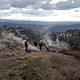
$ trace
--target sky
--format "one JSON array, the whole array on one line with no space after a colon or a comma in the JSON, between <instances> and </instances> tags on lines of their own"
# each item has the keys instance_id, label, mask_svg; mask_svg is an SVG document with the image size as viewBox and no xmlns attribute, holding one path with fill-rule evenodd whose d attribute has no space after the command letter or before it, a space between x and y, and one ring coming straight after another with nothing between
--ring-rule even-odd
<instances>
[{"instance_id":1,"label":"sky","mask_svg":"<svg viewBox=\"0 0 80 80\"><path fill-rule=\"evenodd\" d=\"M80 0L0 0L0 19L4 19L17 20L24 20L39 21L50 21L48 22L52 21L50 22L59 21L80 21Z\"/></svg>"}]
</instances>

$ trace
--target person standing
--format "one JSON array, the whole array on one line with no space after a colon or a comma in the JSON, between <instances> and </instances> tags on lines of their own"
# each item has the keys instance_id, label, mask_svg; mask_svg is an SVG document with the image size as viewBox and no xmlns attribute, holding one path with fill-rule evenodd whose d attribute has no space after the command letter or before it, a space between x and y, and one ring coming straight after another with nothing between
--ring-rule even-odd
<instances>
[{"instance_id":1,"label":"person standing","mask_svg":"<svg viewBox=\"0 0 80 80\"><path fill-rule=\"evenodd\" d=\"M42 50L43 43L40 42L39 45L40 50Z\"/></svg>"},{"instance_id":2,"label":"person standing","mask_svg":"<svg viewBox=\"0 0 80 80\"><path fill-rule=\"evenodd\" d=\"M47 51L49 51L49 43L47 41L46 46Z\"/></svg>"},{"instance_id":3,"label":"person standing","mask_svg":"<svg viewBox=\"0 0 80 80\"><path fill-rule=\"evenodd\" d=\"M28 43L26 39L25 43L25 47L26 47L25 51L28 51Z\"/></svg>"},{"instance_id":4,"label":"person standing","mask_svg":"<svg viewBox=\"0 0 80 80\"><path fill-rule=\"evenodd\" d=\"M37 47L38 46L38 42L36 41L34 41L34 46Z\"/></svg>"}]
</instances>

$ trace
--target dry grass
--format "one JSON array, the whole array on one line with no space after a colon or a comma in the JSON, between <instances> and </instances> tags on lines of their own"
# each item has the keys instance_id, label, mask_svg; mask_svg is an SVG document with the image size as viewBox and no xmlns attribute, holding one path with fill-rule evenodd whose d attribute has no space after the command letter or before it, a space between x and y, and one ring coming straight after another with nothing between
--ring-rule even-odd
<instances>
[{"instance_id":1,"label":"dry grass","mask_svg":"<svg viewBox=\"0 0 80 80\"><path fill-rule=\"evenodd\" d=\"M19 57L17 57L17 59L20 63L19 66L15 66L15 68L10 70L10 73L6 80L80 80L80 61L79 61L72 56L66 55L60 53L46 52L36 52L34 53L29 53ZM1 79L4 80L6 79Z\"/></svg>"},{"instance_id":2,"label":"dry grass","mask_svg":"<svg viewBox=\"0 0 80 80\"><path fill-rule=\"evenodd\" d=\"M65 76L65 80L80 80L80 62L74 58L74 57L61 54L55 54L57 55L52 55L50 59L51 63L52 61L53 67L54 68L56 68L61 74Z\"/></svg>"}]
</instances>

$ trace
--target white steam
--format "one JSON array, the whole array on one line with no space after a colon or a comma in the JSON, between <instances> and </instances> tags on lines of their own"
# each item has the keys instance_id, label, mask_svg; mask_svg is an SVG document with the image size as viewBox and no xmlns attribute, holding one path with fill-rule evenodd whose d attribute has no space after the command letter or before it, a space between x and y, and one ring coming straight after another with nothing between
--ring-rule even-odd
<instances>
[{"instance_id":1,"label":"white steam","mask_svg":"<svg viewBox=\"0 0 80 80\"><path fill-rule=\"evenodd\" d=\"M57 35L56 40L57 44L59 42L59 38L57 33L56 37Z\"/></svg>"},{"instance_id":2,"label":"white steam","mask_svg":"<svg viewBox=\"0 0 80 80\"><path fill-rule=\"evenodd\" d=\"M43 38L44 40L48 40L46 41L48 42L50 46L54 46L58 48L67 49L68 49L68 44L65 42L60 42L59 39L58 34L56 34L57 38L56 36L56 41L52 41L52 40L49 34L52 33L50 31L50 27L48 26L47 28L46 26L42 29L44 34ZM46 33L44 33L44 32L45 32Z\"/></svg>"},{"instance_id":3,"label":"white steam","mask_svg":"<svg viewBox=\"0 0 80 80\"><path fill-rule=\"evenodd\" d=\"M52 41L48 33L46 33L43 38L50 44L48 45L52 45Z\"/></svg>"},{"instance_id":4,"label":"white steam","mask_svg":"<svg viewBox=\"0 0 80 80\"><path fill-rule=\"evenodd\" d=\"M13 33L9 33L6 38L8 39L17 41L19 43L23 43L23 39L15 36Z\"/></svg>"},{"instance_id":5,"label":"white steam","mask_svg":"<svg viewBox=\"0 0 80 80\"><path fill-rule=\"evenodd\" d=\"M3 32L1 33L2 37L0 40L0 50L2 46L3 48L4 43L3 45L2 42L7 42L16 44L15 43L15 41L21 45L23 45L24 47L21 48L22 50L26 47L24 46L25 44L24 45L25 42L26 41L21 38L23 37L18 37L13 34L14 33ZM36 47L28 43L29 46L28 49L34 51L38 51L40 50ZM6 44L5 43L5 45L6 45Z\"/></svg>"},{"instance_id":6,"label":"white steam","mask_svg":"<svg viewBox=\"0 0 80 80\"><path fill-rule=\"evenodd\" d=\"M36 51L40 51L39 48L32 45L28 44L29 45L28 49L31 50Z\"/></svg>"}]
</instances>

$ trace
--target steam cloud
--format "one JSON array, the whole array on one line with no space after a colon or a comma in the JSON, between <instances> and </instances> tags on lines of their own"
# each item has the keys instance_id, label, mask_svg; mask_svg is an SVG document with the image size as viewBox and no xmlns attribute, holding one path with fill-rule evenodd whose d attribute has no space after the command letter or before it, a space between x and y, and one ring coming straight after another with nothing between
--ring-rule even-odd
<instances>
[{"instance_id":1,"label":"steam cloud","mask_svg":"<svg viewBox=\"0 0 80 80\"><path fill-rule=\"evenodd\" d=\"M48 42L50 46L54 46L58 48L67 49L68 49L68 44L67 43L62 41L60 43L59 39L58 34L56 34L57 38L56 36L56 41L53 41L50 36L49 33L51 33L50 30L51 26L46 27L46 25L43 29L42 27L43 32L45 32L43 38L44 40L48 40L46 41Z\"/></svg>"},{"instance_id":2,"label":"steam cloud","mask_svg":"<svg viewBox=\"0 0 80 80\"><path fill-rule=\"evenodd\" d=\"M24 45L25 40L22 39L22 37L18 37L16 36L12 33L3 32L1 33L2 37L0 40L0 49L5 47L3 43L2 45L2 42L7 42L16 44L15 43L15 41L21 45L25 46ZM38 51L40 50L36 47L28 43L29 47L28 48L29 50ZM21 49L23 48L24 49L22 46ZM6 45L6 44L5 43L5 45Z\"/></svg>"}]
</instances>

